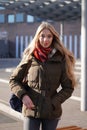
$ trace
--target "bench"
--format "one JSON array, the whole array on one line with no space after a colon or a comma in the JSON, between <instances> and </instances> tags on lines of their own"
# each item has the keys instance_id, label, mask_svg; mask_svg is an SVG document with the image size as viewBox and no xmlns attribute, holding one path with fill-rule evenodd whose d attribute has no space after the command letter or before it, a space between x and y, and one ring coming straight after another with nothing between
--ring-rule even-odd
<instances>
[{"instance_id":1,"label":"bench","mask_svg":"<svg viewBox=\"0 0 87 130\"><path fill-rule=\"evenodd\" d=\"M55 130L87 130L87 129L84 129L80 127L76 126L69 126L65 127L58 128Z\"/></svg>"}]
</instances>

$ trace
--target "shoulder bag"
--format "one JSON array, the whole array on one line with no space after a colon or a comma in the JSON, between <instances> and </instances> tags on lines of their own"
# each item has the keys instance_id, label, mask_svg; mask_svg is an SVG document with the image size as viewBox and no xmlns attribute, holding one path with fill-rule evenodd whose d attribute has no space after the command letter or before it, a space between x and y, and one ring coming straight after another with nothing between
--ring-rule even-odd
<instances>
[{"instance_id":1,"label":"shoulder bag","mask_svg":"<svg viewBox=\"0 0 87 130\"><path fill-rule=\"evenodd\" d=\"M10 98L9 101L10 107L16 111L21 112L22 112L22 107L23 103L22 103L21 99L19 99L16 95L12 93ZM23 80L23 83L26 83L25 79L26 81L26 75L27 77L28 70L31 64L31 60L30 60L26 69Z\"/></svg>"}]
</instances>

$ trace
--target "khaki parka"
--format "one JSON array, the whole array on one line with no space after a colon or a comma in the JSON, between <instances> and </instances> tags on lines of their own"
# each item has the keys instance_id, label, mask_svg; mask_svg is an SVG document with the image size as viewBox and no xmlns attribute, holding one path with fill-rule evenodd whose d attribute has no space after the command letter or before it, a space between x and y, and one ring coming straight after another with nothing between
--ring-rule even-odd
<instances>
[{"instance_id":1,"label":"khaki parka","mask_svg":"<svg viewBox=\"0 0 87 130\"><path fill-rule=\"evenodd\" d=\"M62 103L66 100L71 96L74 89L71 82L66 73L65 64L65 58L57 51L56 53L45 62L43 63L39 61L33 56L32 55L31 61L31 65L28 70L27 78L28 82L27 81L28 85L24 85L22 81L23 81L25 72L27 67L29 63L29 61L25 61L24 58L16 68L10 78L10 80L9 84L12 91L16 95L21 99L22 99L25 94L29 95L33 102L35 106L35 109L31 110L26 108L25 104L24 106L23 104L22 112L24 116L29 116L37 118L41 118L50 119L60 118L60 117L62 113Z\"/></svg>"}]
</instances>

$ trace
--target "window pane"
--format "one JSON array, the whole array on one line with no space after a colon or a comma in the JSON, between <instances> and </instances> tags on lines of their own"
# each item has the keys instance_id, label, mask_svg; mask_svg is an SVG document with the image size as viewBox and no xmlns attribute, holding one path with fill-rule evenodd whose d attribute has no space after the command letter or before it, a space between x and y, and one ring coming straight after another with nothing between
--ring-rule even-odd
<instances>
[{"instance_id":1,"label":"window pane","mask_svg":"<svg viewBox=\"0 0 87 130\"><path fill-rule=\"evenodd\" d=\"M4 7L0 7L0 10L4 10L5 8Z\"/></svg>"},{"instance_id":2,"label":"window pane","mask_svg":"<svg viewBox=\"0 0 87 130\"><path fill-rule=\"evenodd\" d=\"M23 14L22 13L18 13L17 15L16 13L16 22L23 22Z\"/></svg>"},{"instance_id":3,"label":"window pane","mask_svg":"<svg viewBox=\"0 0 87 130\"><path fill-rule=\"evenodd\" d=\"M29 22L34 22L34 17L30 15L27 15L27 22L28 22L31 23Z\"/></svg>"},{"instance_id":4,"label":"window pane","mask_svg":"<svg viewBox=\"0 0 87 130\"><path fill-rule=\"evenodd\" d=\"M5 22L5 18L4 14L0 14L0 23L4 23Z\"/></svg>"},{"instance_id":5,"label":"window pane","mask_svg":"<svg viewBox=\"0 0 87 130\"><path fill-rule=\"evenodd\" d=\"M14 23L15 22L15 18L14 15L8 15L8 23Z\"/></svg>"},{"instance_id":6,"label":"window pane","mask_svg":"<svg viewBox=\"0 0 87 130\"><path fill-rule=\"evenodd\" d=\"M37 17L36 16L36 21L39 22L44 21L44 19Z\"/></svg>"}]
</instances>

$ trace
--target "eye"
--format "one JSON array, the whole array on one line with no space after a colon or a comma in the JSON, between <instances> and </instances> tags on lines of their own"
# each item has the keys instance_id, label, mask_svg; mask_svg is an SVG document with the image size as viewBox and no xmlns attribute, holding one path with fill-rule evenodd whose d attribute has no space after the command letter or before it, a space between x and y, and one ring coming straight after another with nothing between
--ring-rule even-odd
<instances>
[{"instance_id":1,"label":"eye","mask_svg":"<svg viewBox=\"0 0 87 130\"><path fill-rule=\"evenodd\" d=\"M44 38L46 36L43 34L39 37Z\"/></svg>"},{"instance_id":2,"label":"eye","mask_svg":"<svg viewBox=\"0 0 87 130\"><path fill-rule=\"evenodd\" d=\"M51 37L52 39L52 35L48 35L49 40Z\"/></svg>"}]
</instances>

